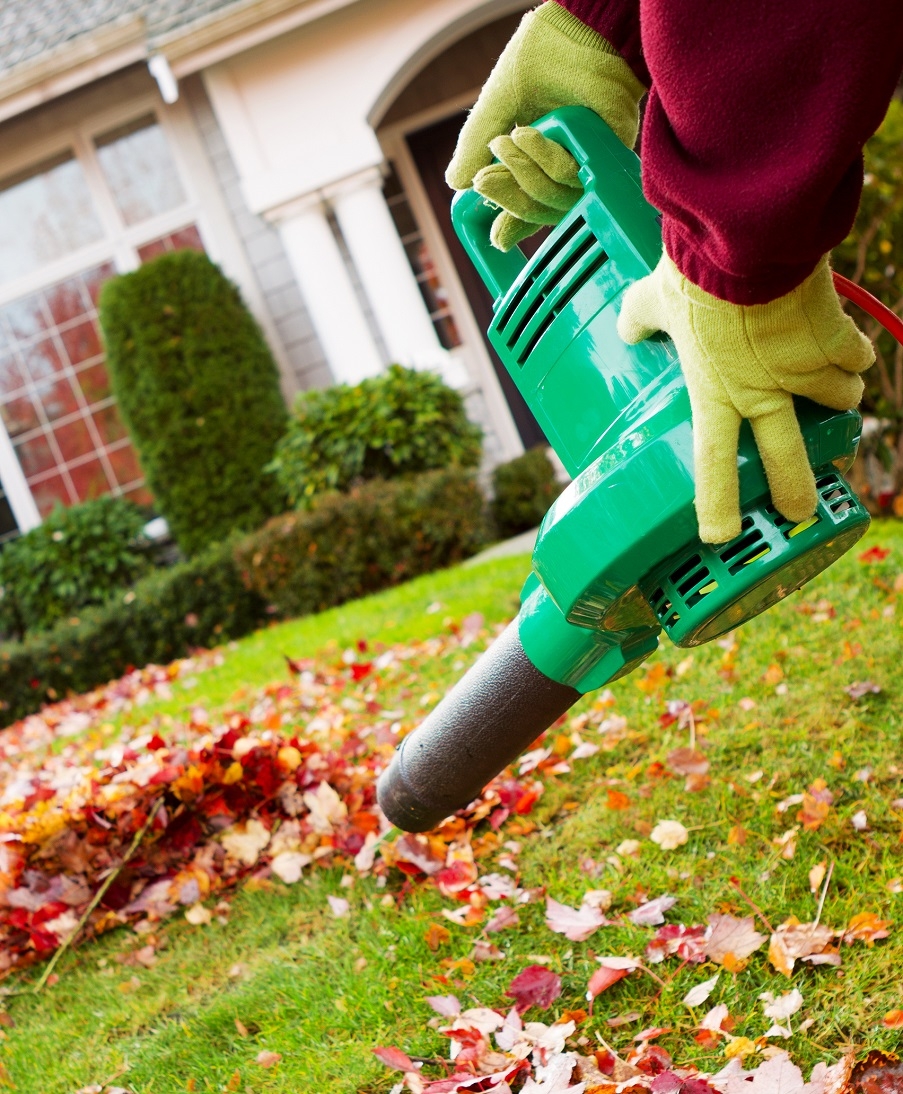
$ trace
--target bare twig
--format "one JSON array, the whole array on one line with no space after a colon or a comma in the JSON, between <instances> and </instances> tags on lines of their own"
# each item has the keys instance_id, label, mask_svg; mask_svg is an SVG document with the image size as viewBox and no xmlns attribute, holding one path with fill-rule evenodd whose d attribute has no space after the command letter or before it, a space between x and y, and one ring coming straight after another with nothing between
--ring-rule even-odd
<instances>
[{"instance_id":1,"label":"bare twig","mask_svg":"<svg viewBox=\"0 0 903 1094\"><path fill-rule=\"evenodd\" d=\"M81 932L90 916L137 849L153 821L163 802L162 794L154 804L146 820L134 837L125 855L115 870L111 872L93 897L74 930L54 954L37 983L32 990L35 995L42 990L54 969L63 955L72 945Z\"/></svg>"},{"instance_id":2,"label":"bare twig","mask_svg":"<svg viewBox=\"0 0 903 1094\"><path fill-rule=\"evenodd\" d=\"M817 926L820 920L824 905L826 896L833 871L834 865L833 860L829 866L822 890L818 906L815 924Z\"/></svg>"},{"instance_id":3,"label":"bare twig","mask_svg":"<svg viewBox=\"0 0 903 1094\"><path fill-rule=\"evenodd\" d=\"M761 910L744 891L738 879L731 877L730 883L740 895L759 917L770 933L774 934L775 932L773 927L765 915Z\"/></svg>"}]
</instances>

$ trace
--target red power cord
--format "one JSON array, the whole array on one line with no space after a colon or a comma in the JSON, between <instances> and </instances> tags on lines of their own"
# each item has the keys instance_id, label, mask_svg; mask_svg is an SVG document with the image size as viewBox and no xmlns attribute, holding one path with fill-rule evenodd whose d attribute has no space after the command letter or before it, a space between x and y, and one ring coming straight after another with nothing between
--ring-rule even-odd
<instances>
[{"instance_id":1,"label":"red power cord","mask_svg":"<svg viewBox=\"0 0 903 1094\"><path fill-rule=\"evenodd\" d=\"M865 289L832 270L834 286L838 294L846 298L861 308L877 321L899 342L903 345L903 320Z\"/></svg>"}]
</instances>

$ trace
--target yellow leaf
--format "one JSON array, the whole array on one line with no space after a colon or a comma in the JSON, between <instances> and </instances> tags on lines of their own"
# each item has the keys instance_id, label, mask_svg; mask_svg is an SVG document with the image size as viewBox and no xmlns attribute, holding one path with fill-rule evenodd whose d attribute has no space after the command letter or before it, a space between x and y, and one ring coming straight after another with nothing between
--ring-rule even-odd
<instances>
[{"instance_id":1,"label":"yellow leaf","mask_svg":"<svg viewBox=\"0 0 903 1094\"><path fill-rule=\"evenodd\" d=\"M737 1037L729 1041L724 1050L724 1054L730 1059L738 1057L742 1059L757 1052L757 1046L753 1041L746 1037Z\"/></svg>"},{"instance_id":2,"label":"yellow leaf","mask_svg":"<svg viewBox=\"0 0 903 1094\"><path fill-rule=\"evenodd\" d=\"M791 977L795 960L788 952L781 937L776 933L771 936L768 954L769 960L778 972L786 976Z\"/></svg>"},{"instance_id":3,"label":"yellow leaf","mask_svg":"<svg viewBox=\"0 0 903 1094\"><path fill-rule=\"evenodd\" d=\"M747 833L745 829L740 825L734 825L729 831L726 842L730 845L736 845L741 846L746 843Z\"/></svg>"},{"instance_id":4,"label":"yellow leaf","mask_svg":"<svg viewBox=\"0 0 903 1094\"><path fill-rule=\"evenodd\" d=\"M243 767L238 761L233 761L226 770L223 777L223 783L226 785L231 785L241 780L243 773Z\"/></svg>"}]
</instances>

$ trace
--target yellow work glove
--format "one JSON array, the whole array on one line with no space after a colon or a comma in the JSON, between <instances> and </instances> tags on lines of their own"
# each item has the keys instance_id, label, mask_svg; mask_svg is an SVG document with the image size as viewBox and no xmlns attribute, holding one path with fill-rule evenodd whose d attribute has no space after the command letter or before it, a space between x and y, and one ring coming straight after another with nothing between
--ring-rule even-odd
<instances>
[{"instance_id":1,"label":"yellow work glove","mask_svg":"<svg viewBox=\"0 0 903 1094\"><path fill-rule=\"evenodd\" d=\"M793 393L840 411L857 406L864 386L858 374L874 362L873 346L841 308L826 257L799 287L767 304L743 306L720 300L692 284L665 254L653 272L625 291L617 331L625 342L633 344L660 330L670 335L679 356L690 399L693 420L696 505L701 540L718 544L738 536L741 529L737 456L738 436L742 418L750 421L776 509L795 524L813 515L817 500L815 483L792 401Z\"/></svg>"},{"instance_id":2,"label":"yellow work glove","mask_svg":"<svg viewBox=\"0 0 903 1094\"><path fill-rule=\"evenodd\" d=\"M456 190L472 188L504 211L494 220L490 241L505 252L544 225L556 224L583 194L573 157L530 125L551 110L567 105L584 105L599 114L626 145L632 148L638 133L638 103L645 90L627 63L607 41L553 0L526 14L499 59L461 131L445 180Z\"/></svg>"}]
</instances>

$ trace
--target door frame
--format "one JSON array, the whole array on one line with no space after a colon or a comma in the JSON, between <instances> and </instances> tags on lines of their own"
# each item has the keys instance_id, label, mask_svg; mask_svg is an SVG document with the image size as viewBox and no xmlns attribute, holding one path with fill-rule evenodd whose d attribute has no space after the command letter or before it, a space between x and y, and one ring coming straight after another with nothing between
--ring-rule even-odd
<instances>
[{"instance_id":1,"label":"door frame","mask_svg":"<svg viewBox=\"0 0 903 1094\"><path fill-rule=\"evenodd\" d=\"M443 120L473 105L481 89L477 87L375 131L386 158L393 163L443 285L448 293L452 313L463 337L462 346L450 352L461 355L465 368L483 394L501 450L501 460L511 459L523 453L524 447L511 411L468 298L407 141L408 134Z\"/></svg>"}]
</instances>

